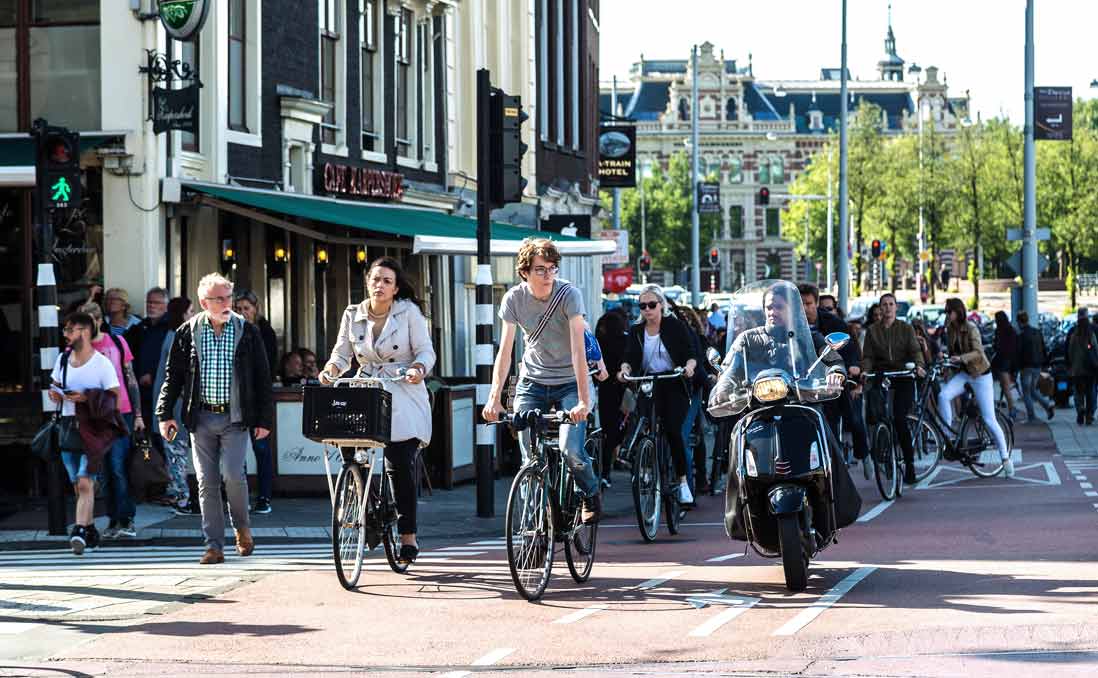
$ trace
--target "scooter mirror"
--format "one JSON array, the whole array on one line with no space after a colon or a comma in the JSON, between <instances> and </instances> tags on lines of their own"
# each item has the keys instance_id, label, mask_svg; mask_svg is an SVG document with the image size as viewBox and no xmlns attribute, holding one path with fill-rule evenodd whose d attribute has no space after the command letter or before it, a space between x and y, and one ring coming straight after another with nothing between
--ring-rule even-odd
<instances>
[{"instance_id":1,"label":"scooter mirror","mask_svg":"<svg viewBox=\"0 0 1098 678\"><path fill-rule=\"evenodd\" d=\"M849 341L850 337L847 333L841 332L833 332L826 335L825 340L829 348L834 351L837 351L843 348Z\"/></svg>"},{"instance_id":2,"label":"scooter mirror","mask_svg":"<svg viewBox=\"0 0 1098 678\"><path fill-rule=\"evenodd\" d=\"M720 368L721 357L718 351L712 347L708 347L706 353L706 357L709 364L715 368Z\"/></svg>"}]
</instances>

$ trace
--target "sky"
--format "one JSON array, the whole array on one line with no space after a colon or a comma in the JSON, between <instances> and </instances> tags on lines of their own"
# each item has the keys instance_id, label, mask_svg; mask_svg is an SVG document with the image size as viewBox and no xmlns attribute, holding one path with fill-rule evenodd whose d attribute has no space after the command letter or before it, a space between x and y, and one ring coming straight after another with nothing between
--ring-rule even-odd
<instances>
[{"instance_id":1,"label":"sky","mask_svg":"<svg viewBox=\"0 0 1098 678\"><path fill-rule=\"evenodd\" d=\"M615 75L627 82L630 67L643 53L646 59L689 59L691 44L709 42L743 67L752 53L755 75L759 79L816 79L822 67L839 67L841 46L841 0L676 0L672 2L649 0L602 0L600 22L600 78L605 84ZM969 89L973 107L984 119L1005 115L1019 125L1024 119L1024 84L1025 0L893 0L892 21L899 56L908 63L939 67L939 79L946 78L951 98L961 96ZM1074 98L1094 98L1098 91L1088 86L1098 75L1098 3L1093 0L1035 0L1035 85L1040 86L1072 86ZM848 64L852 78L877 79L876 63L884 56L884 42L888 21L888 0L848 0Z\"/></svg>"}]
</instances>

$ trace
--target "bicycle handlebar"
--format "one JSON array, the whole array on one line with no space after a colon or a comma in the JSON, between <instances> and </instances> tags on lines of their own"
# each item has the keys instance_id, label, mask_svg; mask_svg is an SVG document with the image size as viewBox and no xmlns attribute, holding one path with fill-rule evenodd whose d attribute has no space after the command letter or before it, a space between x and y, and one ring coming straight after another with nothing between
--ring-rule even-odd
<instances>
[{"instance_id":1,"label":"bicycle handlebar","mask_svg":"<svg viewBox=\"0 0 1098 678\"><path fill-rule=\"evenodd\" d=\"M654 380L670 379L677 378L685 373L685 368L678 367L671 373L660 375L646 375L635 377L628 375L623 376L624 381L629 382L656 381Z\"/></svg>"},{"instance_id":2,"label":"bicycle handlebar","mask_svg":"<svg viewBox=\"0 0 1098 678\"><path fill-rule=\"evenodd\" d=\"M518 413L512 412L501 412L498 420L494 422L487 422L491 425L508 425L517 430L522 430L531 426L535 419L547 423L556 423L563 424L569 421L568 411L561 410L545 413L535 409Z\"/></svg>"},{"instance_id":3,"label":"bicycle handlebar","mask_svg":"<svg viewBox=\"0 0 1098 678\"><path fill-rule=\"evenodd\" d=\"M879 375L886 377L893 378L899 377L902 378L911 378L915 376L915 369L910 370L893 371L877 372L863 372L862 375L867 378L873 378Z\"/></svg>"},{"instance_id":4,"label":"bicycle handlebar","mask_svg":"<svg viewBox=\"0 0 1098 678\"><path fill-rule=\"evenodd\" d=\"M336 379L327 384L322 385L338 386L342 384L374 384L389 383L406 380L406 369L401 368L396 376L392 377L379 377L359 376Z\"/></svg>"}]
</instances>

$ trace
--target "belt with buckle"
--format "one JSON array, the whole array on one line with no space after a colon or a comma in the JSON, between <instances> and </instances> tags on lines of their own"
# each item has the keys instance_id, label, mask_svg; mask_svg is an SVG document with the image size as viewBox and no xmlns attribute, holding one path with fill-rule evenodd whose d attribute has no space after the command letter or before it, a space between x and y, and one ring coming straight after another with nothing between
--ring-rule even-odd
<instances>
[{"instance_id":1,"label":"belt with buckle","mask_svg":"<svg viewBox=\"0 0 1098 678\"><path fill-rule=\"evenodd\" d=\"M203 410L216 414L226 414L229 410L229 404L214 404L202 403L200 407Z\"/></svg>"}]
</instances>

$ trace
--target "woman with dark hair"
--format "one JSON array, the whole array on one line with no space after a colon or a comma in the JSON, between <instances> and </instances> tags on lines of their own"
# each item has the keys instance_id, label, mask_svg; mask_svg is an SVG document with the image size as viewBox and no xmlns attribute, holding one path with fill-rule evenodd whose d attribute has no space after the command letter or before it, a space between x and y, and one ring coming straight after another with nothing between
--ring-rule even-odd
<instances>
[{"instance_id":1,"label":"woman with dark hair","mask_svg":"<svg viewBox=\"0 0 1098 678\"><path fill-rule=\"evenodd\" d=\"M281 386L297 386L305 383L304 368L304 362L300 353L296 351L290 351L283 355L279 363L277 375L278 380Z\"/></svg>"},{"instance_id":2,"label":"woman with dark hair","mask_svg":"<svg viewBox=\"0 0 1098 678\"><path fill-rule=\"evenodd\" d=\"M424 380L434 365L436 358L420 300L398 261L390 257L382 257L372 262L367 272L367 299L345 309L339 332L328 362L319 376L321 383L330 383L350 368L353 360L358 359L360 376L395 377L403 371L404 381L384 383L384 388L392 394L392 417L390 443L384 450L385 470L392 487L398 515L397 526L401 536L399 561L410 565L418 554L416 514L416 461L419 449L429 444L432 432L432 416L429 397Z\"/></svg>"},{"instance_id":3,"label":"woman with dark hair","mask_svg":"<svg viewBox=\"0 0 1098 678\"><path fill-rule=\"evenodd\" d=\"M914 330L926 363L928 365L932 365L937 359L940 349L936 341L932 339L926 329L923 319L921 317L912 319L911 324Z\"/></svg>"},{"instance_id":4,"label":"woman with dark hair","mask_svg":"<svg viewBox=\"0 0 1098 678\"><path fill-rule=\"evenodd\" d=\"M164 456L169 471L170 479L165 495L178 514L189 515L199 514L198 502L192 500L187 479L188 458L190 457L190 441L189 434L183 424L182 409L182 398L177 402L174 418L177 424L177 433L172 440L163 439ZM154 379L153 390L154 398L159 395L166 377L166 364L178 328L193 316L193 303L186 297L177 297L170 300L161 321L168 329L160 348L160 359ZM159 420L154 413L152 426L153 430L159 430Z\"/></svg>"},{"instance_id":5,"label":"woman with dark hair","mask_svg":"<svg viewBox=\"0 0 1098 678\"><path fill-rule=\"evenodd\" d=\"M1008 405L1009 415L1013 420L1015 416L1015 401L1012 393L1013 385L1013 375L1017 370L1018 345L1017 334L1008 317L1004 311L999 311L994 315L996 327L993 347L995 352L991 364L992 375L1006 397Z\"/></svg>"},{"instance_id":6,"label":"woman with dark hair","mask_svg":"<svg viewBox=\"0 0 1098 678\"><path fill-rule=\"evenodd\" d=\"M881 320L881 311L878 303L873 303L868 309L865 316L864 327L867 331L872 324Z\"/></svg>"},{"instance_id":7,"label":"woman with dark hair","mask_svg":"<svg viewBox=\"0 0 1098 678\"><path fill-rule=\"evenodd\" d=\"M268 357L268 361L273 374L275 374L278 349L276 335L269 321L263 316L259 314L259 303L256 294L248 289L237 290L234 296L234 310L248 321L256 325L259 330Z\"/></svg>"},{"instance_id":8,"label":"woman with dark hair","mask_svg":"<svg viewBox=\"0 0 1098 678\"><path fill-rule=\"evenodd\" d=\"M602 485L608 489L611 485L611 468L623 438L625 413L621 412L625 386L616 380L607 379L596 383L598 390L598 409L600 425L604 434L601 463ZM623 310L618 307L602 315L596 325L595 335L601 349L606 370L614 375L619 371L624 356L625 342L627 337L628 321Z\"/></svg>"},{"instance_id":9,"label":"woman with dark hair","mask_svg":"<svg viewBox=\"0 0 1098 678\"><path fill-rule=\"evenodd\" d=\"M985 426L995 441L1004 464L1005 475L1009 478L1014 476L1014 469L1004 434L997 421L994 400L994 390L990 366L984 351L979 330L967 317L964 303L959 298L948 298L945 305L946 321L945 329L946 337L945 345L951 361L959 370L941 389L938 402L939 414L947 425L951 427L953 415L952 400L963 392L966 384L971 385Z\"/></svg>"},{"instance_id":10,"label":"woman with dark hair","mask_svg":"<svg viewBox=\"0 0 1098 678\"><path fill-rule=\"evenodd\" d=\"M707 364L704 359L708 342L702 328L700 318L693 308L677 304L673 309L675 314L691 331L695 345L694 350L701 363L701 369L697 369L690 384L691 396L689 409L681 428L689 466L693 465L693 475L688 474L688 481L695 494L708 494L706 466L706 452L704 434L694 438L695 427L701 430L703 426L702 407L708 396L707 388L716 381L715 376L710 381L710 376L704 366ZM700 444L694 445L696 439Z\"/></svg>"}]
</instances>

